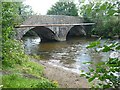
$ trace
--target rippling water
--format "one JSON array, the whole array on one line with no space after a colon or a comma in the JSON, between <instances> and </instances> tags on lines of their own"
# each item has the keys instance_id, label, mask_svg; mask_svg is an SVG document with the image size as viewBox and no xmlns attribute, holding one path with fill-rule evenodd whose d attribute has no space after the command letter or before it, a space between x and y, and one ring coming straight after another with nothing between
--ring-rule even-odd
<instances>
[{"instance_id":1,"label":"rippling water","mask_svg":"<svg viewBox=\"0 0 120 90\"><path fill-rule=\"evenodd\" d=\"M72 38L64 42L48 42L40 43L40 38L38 37L24 37L23 39L25 47L25 52L28 54L35 54L40 55L42 60L45 60L49 62L47 63L49 63L56 66L63 68L67 70L70 70L77 73L80 73L80 70L83 70L88 71L87 67L91 65L87 64L82 64L85 62L93 61L95 63L103 61L107 59L109 53L98 53L91 49L86 49L86 47L90 42L95 41L98 39L89 38L91 39L83 38ZM103 43L107 40L101 40L102 44ZM90 66L94 68L94 65L92 65Z\"/></svg>"}]
</instances>

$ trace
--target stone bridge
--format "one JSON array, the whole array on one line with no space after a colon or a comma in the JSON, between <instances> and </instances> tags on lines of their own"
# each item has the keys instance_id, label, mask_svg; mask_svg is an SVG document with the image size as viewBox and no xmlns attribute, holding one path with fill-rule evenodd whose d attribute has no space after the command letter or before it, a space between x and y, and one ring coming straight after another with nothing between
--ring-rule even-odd
<instances>
[{"instance_id":1,"label":"stone bridge","mask_svg":"<svg viewBox=\"0 0 120 90\"><path fill-rule=\"evenodd\" d=\"M88 28L94 24L95 23L83 23L84 21L82 18L73 16L57 15L35 15L30 17L26 20L19 26L18 26L15 28L17 32L15 33L17 33L16 37L17 39L21 39L25 33L26 34L29 30L31 30L37 33L37 34L41 39L43 41L49 40L64 41L66 40L67 35L86 35L88 34L90 30L86 29Z\"/></svg>"}]
</instances>

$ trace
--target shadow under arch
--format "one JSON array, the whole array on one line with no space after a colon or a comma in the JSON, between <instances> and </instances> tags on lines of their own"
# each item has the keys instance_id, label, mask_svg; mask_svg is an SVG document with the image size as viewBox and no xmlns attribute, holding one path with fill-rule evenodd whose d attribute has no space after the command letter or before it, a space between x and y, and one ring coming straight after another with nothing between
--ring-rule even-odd
<instances>
[{"instance_id":1,"label":"shadow under arch","mask_svg":"<svg viewBox=\"0 0 120 90\"><path fill-rule=\"evenodd\" d=\"M24 34L26 34L30 31L32 31L34 35L36 33L35 37L36 36L39 36L41 40L41 42L47 42L52 41L56 41L55 38L55 33L50 29L46 27L42 26L39 26L35 27L31 29ZM23 34L23 36L24 36L24 35Z\"/></svg>"},{"instance_id":2,"label":"shadow under arch","mask_svg":"<svg viewBox=\"0 0 120 90\"><path fill-rule=\"evenodd\" d=\"M66 40L67 39L74 37L81 37L86 36L86 33L83 26L79 25L75 25L77 26L73 26L68 32L66 36Z\"/></svg>"},{"instance_id":3,"label":"shadow under arch","mask_svg":"<svg viewBox=\"0 0 120 90\"><path fill-rule=\"evenodd\" d=\"M33 30L31 29L29 30L24 34L22 38L27 36L28 37L34 36L39 37L38 34Z\"/></svg>"}]
</instances>

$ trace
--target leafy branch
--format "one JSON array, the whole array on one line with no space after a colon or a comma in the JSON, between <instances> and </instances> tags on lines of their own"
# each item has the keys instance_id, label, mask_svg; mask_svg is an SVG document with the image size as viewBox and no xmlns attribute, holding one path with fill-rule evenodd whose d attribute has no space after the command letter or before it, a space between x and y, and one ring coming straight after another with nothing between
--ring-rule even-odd
<instances>
[{"instance_id":1,"label":"leafy branch","mask_svg":"<svg viewBox=\"0 0 120 90\"><path fill-rule=\"evenodd\" d=\"M110 88L116 88L118 89L120 85L120 78L118 74L120 71L120 59L119 55L120 45L119 43L114 43L107 45L103 44L105 45L101 45L100 41L95 41L97 42L90 43L90 45L86 47L89 48L94 48L95 46L95 50L96 49L100 48L98 52L108 52L113 51L111 52L115 51L116 53L116 57L114 54L114 58L112 55L112 57L108 57L110 58L104 62L97 63L95 66L96 68L94 69L90 67L88 68L89 70L90 71L86 73L82 70L85 73L81 74L82 77L86 77L88 80L88 82L92 83L92 87L95 88L105 88L103 89ZM97 84L94 83L97 82ZM93 65L93 62L92 63Z\"/></svg>"}]
</instances>

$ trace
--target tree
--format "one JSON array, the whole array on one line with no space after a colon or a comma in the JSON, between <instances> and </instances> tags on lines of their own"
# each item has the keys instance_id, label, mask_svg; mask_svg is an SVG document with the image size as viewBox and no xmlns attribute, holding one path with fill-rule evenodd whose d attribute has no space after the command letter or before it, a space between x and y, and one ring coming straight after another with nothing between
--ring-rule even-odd
<instances>
[{"instance_id":1,"label":"tree","mask_svg":"<svg viewBox=\"0 0 120 90\"><path fill-rule=\"evenodd\" d=\"M2 56L3 62L2 60L3 66L7 67L5 66L9 67L10 65L10 67L15 65L16 64L21 64L25 59L26 61L26 56L24 55L24 51L20 42L14 39L15 38L14 35L15 37L14 25L16 25L22 22L25 18L23 16L24 14L22 12L26 12L26 16L27 15L29 15L27 14L29 11L29 9L26 11L26 9L24 9L21 11L20 8L25 8L25 7L22 2L2 2ZM29 8L28 6L26 7ZM30 12L29 14L30 15Z\"/></svg>"},{"instance_id":2,"label":"tree","mask_svg":"<svg viewBox=\"0 0 120 90\"><path fill-rule=\"evenodd\" d=\"M19 14L19 8L22 3L18 2L2 2L2 60L3 58L2 64L3 68L4 66L7 67L11 67L15 65L16 63L19 64L20 64L25 60L25 56L21 45L19 41L14 40L15 33L14 29L14 25L20 23L21 19L22 19Z\"/></svg>"},{"instance_id":3,"label":"tree","mask_svg":"<svg viewBox=\"0 0 120 90\"><path fill-rule=\"evenodd\" d=\"M81 6L79 11L81 16L83 16L87 23L88 22L95 22L96 24L91 33L91 34L95 34L103 37L108 37L119 36L120 34L120 29L119 31L120 25L120 21L119 16L120 18L119 12L120 14L119 9L120 2L116 0L112 0L108 1L107 0L103 1L104 0L100 1L90 0L88 4L84 5Z\"/></svg>"},{"instance_id":4,"label":"tree","mask_svg":"<svg viewBox=\"0 0 120 90\"><path fill-rule=\"evenodd\" d=\"M4 41L8 40L8 39L12 38L13 34L13 27L16 22L17 24L18 19L20 18L18 12L19 12L18 7L19 7L19 3L15 2L15 3L8 2L10 3L6 2L2 2L2 37Z\"/></svg>"},{"instance_id":5,"label":"tree","mask_svg":"<svg viewBox=\"0 0 120 90\"><path fill-rule=\"evenodd\" d=\"M12 39L15 34L14 27L14 25L21 23L24 19L28 17L28 16L33 14L33 12L30 7L30 6L22 4L24 3L18 2L2 2L2 36L3 40Z\"/></svg>"},{"instance_id":6,"label":"tree","mask_svg":"<svg viewBox=\"0 0 120 90\"><path fill-rule=\"evenodd\" d=\"M32 15L36 14L34 13L31 6L22 4L21 5L19 8L19 14L23 19L24 20L31 15Z\"/></svg>"},{"instance_id":7,"label":"tree","mask_svg":"<svg viewBox=\"0 0 120 90\"><path fill-rule=\"evenodd\" d=\"M78 12L76 11L78 11L76 5L72 2L56 2L58 3L54 3L56 4L54 5L49 9L51 10L48 10L47 14L50 15L63 15L74 16L78 16Z\"/></svg>"}]
</instances>

